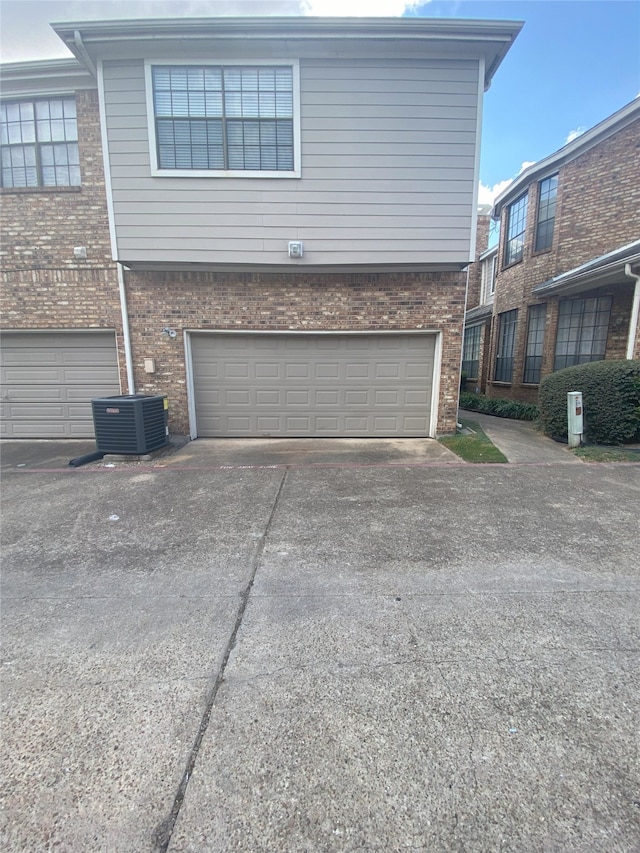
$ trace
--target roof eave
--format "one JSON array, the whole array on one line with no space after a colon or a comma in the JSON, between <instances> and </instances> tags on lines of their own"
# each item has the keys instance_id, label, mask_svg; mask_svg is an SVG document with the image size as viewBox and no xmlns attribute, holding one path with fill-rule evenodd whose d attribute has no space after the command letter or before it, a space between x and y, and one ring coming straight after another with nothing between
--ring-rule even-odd
<instances>
[{"instance_id":1,"label":"roof eave","mask_svg":"<svg viewBox=\"0 0 640 853\"><path fill-rule=\"evenodd\" d=\"M492 78L521 29L524 22L499 20L465 20L422 18L335 18L289 17L243 18L218 17L141 20L60 22L50 24L71 52L85 65L87 61L82 46L94 64L98 57L98 47L114 43L166 40L253 40L257 41L285 39L334 41L350 39L365 40L443 42L478 45L485 56L485 88L489 86Z\"/></svg>"},{"instance_id":2,"label":"roof eave","mask_svg":"<svg viewBox=\"0 0 640 853\"><path fill-rule=\"evenodd\" d=\"M43 90L56 89L67 87L71 90L78 88L95 87L95 82L85 66L74 57L0 64L0 75L2 79L2 91L4 97L14 97L36 90Z\"/></svg>"},{"instance_id":3,"label":"roof eave","mask_svg":"<svg viewBox=\"0 0 640 853\"><path fill-rule=\"evenodd\" d=\"M492 217L498 219L504 206L514 200L525 191L529 184L546 174L555 172L561 167L640 117L640 98L636 98L628 104L569 143L526 169L495 199Z\"/></svg>"},{"instance_id":4,"label":"roof eave","mask_svg":"<svg viewBox=\"0 0 640 853\"><path fill-rule=\"evenodd\" d=\"M587 269L577 268L533 287L531 292L536 296L541 296L560 294L569 294L611 284L625 279L625 266L630 263L631 267L640 267L640 250L632 253L624 254L609 261L596 266L592 266Z\"/></svg>"}]
</instances>

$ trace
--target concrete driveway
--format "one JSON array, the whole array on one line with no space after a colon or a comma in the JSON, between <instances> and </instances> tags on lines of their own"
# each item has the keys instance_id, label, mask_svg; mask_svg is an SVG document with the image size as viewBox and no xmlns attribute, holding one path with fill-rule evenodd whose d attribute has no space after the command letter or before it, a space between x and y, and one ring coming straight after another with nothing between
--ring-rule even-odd
<instances>
[{"instance_id":1,"label":"concrete driveway","mask_svg":"<svg viewBox=\"0 0 640 853\"><path fill-rule=\"evenodd\" d=\"M2 851L479 851L626 852L640 850L640 649L638 530L640 511L639 465L466 465L424 461L338 465L218 465L203 455L185 459L193 444L162 466L126 465L58 471L8 465L3 477Z\"/></svg>"}]
</instances>

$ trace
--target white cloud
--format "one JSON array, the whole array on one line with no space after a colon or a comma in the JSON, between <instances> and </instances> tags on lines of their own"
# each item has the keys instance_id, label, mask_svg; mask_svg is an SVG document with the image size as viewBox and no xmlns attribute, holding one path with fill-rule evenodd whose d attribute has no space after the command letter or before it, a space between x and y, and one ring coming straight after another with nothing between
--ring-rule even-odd
<instances>
[{"instance_id":1,"label":"white cloud","mask_svg":"<svg viewBox=\"0 0 640 853\"><path fill-rule=\"evenodd\" d=\"M479 187L478 204L488 204L492 206L496 197L512 183L513 179L507 179L490 186L488 186L480 182Z\"/></svg>"},{"instance_id":2,"label":"white cloud","mask_svg":"<svg viewBox=\"0 0 640 853\"><path fill-rule=\"evenodd\" d=\"M513 182L514 178L508 178L497 183L491 186L484 184L480 182L479 187L478 204L489 204L493 206L496 197L499 195ZM531 166L537 161L523 161L518 172L518 176Z\"/></svg>"},{"instance_id":3,"label":"white cloud","mask_svg":"<svg viewBox=\"0 0 640 853\"><path fill-rule=\"evenodd\" d=\"M535 164L536 161L524 161L521 165L519 170L518 175L522 174L526 169Z\"/></svg>"},{"instance_id":4,"label":"white cloud","mask_svg":"<svg viewBox=\"0 0 640 853\"><path fill-rule=\"evenodd\" d=\"M405 13L413 11L424 4L425 0L301 0L301 10L305 15L324 16L336 16L371 17L386 16L390 17L401 16Z\"/></svg>"},{"instance_id":5,"label":"white cloud","mask_svg":"<svg viewBox=\"0 0 640 853\"><path fill-rule=\"evenodd\" d=\"M586 131L586 127L579 127L570 131L566 138L564 143L565 145L571 142L577 138L581 135Z\"/></svg>"}]
</instances>

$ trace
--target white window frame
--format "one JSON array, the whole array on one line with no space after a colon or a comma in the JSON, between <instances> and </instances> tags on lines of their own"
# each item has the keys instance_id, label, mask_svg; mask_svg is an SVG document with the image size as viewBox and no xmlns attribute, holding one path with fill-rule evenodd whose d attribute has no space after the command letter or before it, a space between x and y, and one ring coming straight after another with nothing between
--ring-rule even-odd
<instances>
[{"instance_id":1,"label":"white window frame","mask_svg":"<svg viewBox=\"0 0 640 853\"><path fill-rule=\"evenodd\" d=\"M493 302L495 291L497 267L497 251L492 255L482 260L481 263L481 300L482 304L488 304Z\"/></svg>"},{"instance_id":2,"label":"white window frame","mask_svg":"<svg viewBox=\"0 0 640 853\"><path fill-rule=\"evenodd\" d=\"M257 60L248 59L232 61L212 58L208 60L193 61L156 59L144 61L148 132L150 151L151 175L161 177L178 177L211 178L222 177L245 178L301 178L300 107L300 86L299 59L274 58ZM252 67L261 66L290 66L293 74L293 139L294 169L290 171L278 170L211 170L189 169L162 169L158 166L155 114L153 94L152 67L163 65L190 66L201 67L211 65Z\"/></svg>"}]
</instances>

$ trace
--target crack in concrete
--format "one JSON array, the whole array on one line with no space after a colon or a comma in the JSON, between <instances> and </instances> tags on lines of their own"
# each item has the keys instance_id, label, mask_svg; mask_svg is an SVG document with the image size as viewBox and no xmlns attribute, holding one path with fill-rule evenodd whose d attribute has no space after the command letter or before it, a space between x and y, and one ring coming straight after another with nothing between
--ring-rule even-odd
<instances>
[{"instance_id":1,"label":"crack in concrete","mask_svg":"<svg viewBox=\"0 0 640 853\"><path fill-rule=\"evenodd\" d=\"M189 754L185 770L174 799L173 805L168 817L157 826L153 834L153 853L167 853L178 817L186 795L188 785L194 769L205 733L208 727L216 697L224 678L225 671L232 651L236 644L237 636L241 626L260 562L288 473L287 468L283 474L263 533L258 542L249 579L240 596L240 602L234 626L226 645L224 655L208 697L195 740Z\"/></svg>"}]
</instances>

